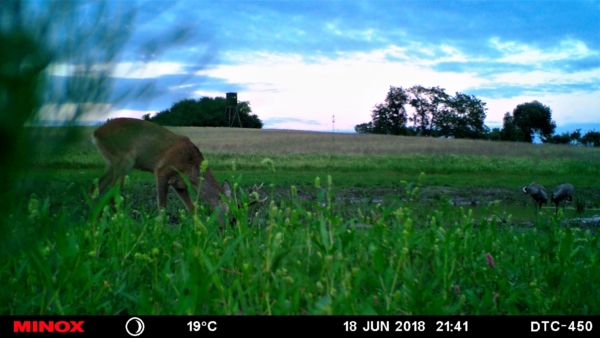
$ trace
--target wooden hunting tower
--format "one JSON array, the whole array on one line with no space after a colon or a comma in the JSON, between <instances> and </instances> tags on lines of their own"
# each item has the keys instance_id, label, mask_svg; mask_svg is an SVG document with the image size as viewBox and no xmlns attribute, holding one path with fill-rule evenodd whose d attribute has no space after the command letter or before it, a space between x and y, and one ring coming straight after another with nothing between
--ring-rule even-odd
<instances>
[{"instance_id":1,"label":"wooden hunting tower","mask_svg":"<svg viewBox=\"0 0 600 338\"><path fill-rule=\"evenodd\" d=\"M226 93L226 97L227 105L230 106L237 106L237 93L233 92L228 92L230 93Z\"/></svg>"},{"instance_id":2,"label":"wooden hunting tower","mask_svg":"<svg viewBox=\"0 0 600 338\"><path fill-rule=\"evenodd\" d=\"M241 129L242 127L241 120L239 115L237 101L237 93L233 92L228 92L230 93L226 93L226 107L225 111L228 122L228 127L232 127L234 122L237 116L237 118Z\"/></svg>"}]
</instances>

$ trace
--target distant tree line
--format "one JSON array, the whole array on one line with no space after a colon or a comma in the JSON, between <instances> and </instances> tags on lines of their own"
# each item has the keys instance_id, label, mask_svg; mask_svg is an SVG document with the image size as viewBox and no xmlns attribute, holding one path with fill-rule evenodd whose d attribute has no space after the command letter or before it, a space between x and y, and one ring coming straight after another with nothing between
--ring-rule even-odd
<instances>
[{"instance_id":1,"label":"distant tree line","mask_svg":"<svg viewBox=\"0 0 600 338\"><path fill-rule=\"evenodd\" d=\"M486 103L471 95L457 92L454 96L446 93L444 89L439 87L428 88L418 85L406 89L391 86L383 103L375 105L371 115L372 121L354 126L356 132L366 134L376 134L456 138L483 139L497 141L512 141L532 143L536 135L545 143L569 144L600 147L600 132L590 131L582 136L580 128L574 132L554 135L556 124L552 119L552 113L550 108L537 101L517 105L512 114L508 112L504 115L502 128L494 128L490 130L484 123L486 116Z\"/></svg>"},{"instance_id":2,"label":"distant tree line","mask_svg":"<svg viewBox=\"0 0 600 338\"><path fill-rule=\"evenodd\" d=\"M143 115L143 119L162 125L169 126L187 126L210 127L231 127L226 113L227 102L225 98L221 97L209 98L211 97L203 97L197 100L191 99L184 99L174 104L171 108L161 111L150 117L150 114ZM251 128L261 129L264 123L252 112L248 101L238 102L238 107L239 121L236 116L231 126L236 127Z\"/></svg>"}]
</instances>

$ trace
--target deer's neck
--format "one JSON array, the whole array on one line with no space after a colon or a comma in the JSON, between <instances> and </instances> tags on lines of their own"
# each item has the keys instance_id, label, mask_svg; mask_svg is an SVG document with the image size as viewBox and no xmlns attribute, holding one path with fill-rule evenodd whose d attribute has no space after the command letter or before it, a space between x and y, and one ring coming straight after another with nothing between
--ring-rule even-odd
<instances>
[{"instance_id":1,"label":"deer's neck","mask_svg":"<svg viewBox=\"0 0 600 338\"><path fill-rule=\"evenodd\" d=\"M220 194L224 194L223 188L219 184L210 171L210 169L207 169L203 176L203 178L200 190L200 194L203 199L208 202L213 210L217 208L224 210L225 207L220 195Z\"/></svg>"}]
</instances>

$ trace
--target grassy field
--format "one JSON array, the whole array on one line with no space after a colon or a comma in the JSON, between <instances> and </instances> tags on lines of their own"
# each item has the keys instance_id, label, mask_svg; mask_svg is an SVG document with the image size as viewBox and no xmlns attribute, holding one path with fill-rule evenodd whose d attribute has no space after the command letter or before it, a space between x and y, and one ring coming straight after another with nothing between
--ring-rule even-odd
<instances>
[{"instance_id":1,"label":"grassy field","mask_svg":"<svg viewBox=\"0 0 600 338\"><path fill-rule=\"evenodd\" d=\"M397 137L377 135L359 135L293 131L216 128L179 128L169 128L177 133L189 136L200 148L218 180L233 180L241 176L241 186L264 183L273 186L270 192L276 197L289 198L290 186L295 185L301 198L314 200L317 192L314 186L314 178L331 175L338 200L344 204L405 198L405 182L416 182L424 172L420 197L423 202L435 202L446 196L456 206L477 206L498 200L500 209L524 221L532 219L533 207L531 197L521 194L521 188L534 181L545 186L549 192L557 185L566 182L573 184L586 208L581 214L575 212L575 202L565 210L566 217L587 216L599 213L600 189L598 178L600 174L600 149L555 145L542 145L465 140L449 140L413 137ZM65 188L77 189L81 185L87 185L102 174L104 162L90 140L93 127L79 128L80 133L71 145L57 152L52 152L55 141L69 129L62 128L43 128L38 141L38 154L31 163L31 177L47 177L49 170L56 179L47 182L53 186L62 183ZM150 173L131 171L131 191L135 195L149 197L144 205L148 211L154 207L154 177ZM547 205L545 211L550 214L554 206ZM36 183L37 190L43 187Z\"/></svg>"},{"instance_id":2,"label":"grassy field","mask_svg":"<svg viewBox=\"0 0 600 338\"><path fill-rule=\"evenodd\" d=\"M578 147L480 141L265 130L239 130L223 128L169 128L189 137L198 145L217 179L237 184L236 199L243 203L229 205L238 223L223 230L201 202L197 213L188 214L172 191L167 210L157 213L155 182L151 174L132 170L114 211L107 206L106 199L91 204L84 193L103 170L103 161L89 139L94 128L78 127L79 134L67 147L54 147L67 128L36 128L36 151L18 186L18 194L28 198L14 209L14 228L3 244L11 256L0 263L0 307L3 314L468 314L600 314L600 278L597 224L565 221L599 214L600 188L600 149ZM535 215L531 198L519 190L534 180L551 191L558 183L571 182L576 188L575 200L556 216L552 205ZM261 182L269 202L256 206L244 206L246 189Z\"/></svg>"}]
</instances>

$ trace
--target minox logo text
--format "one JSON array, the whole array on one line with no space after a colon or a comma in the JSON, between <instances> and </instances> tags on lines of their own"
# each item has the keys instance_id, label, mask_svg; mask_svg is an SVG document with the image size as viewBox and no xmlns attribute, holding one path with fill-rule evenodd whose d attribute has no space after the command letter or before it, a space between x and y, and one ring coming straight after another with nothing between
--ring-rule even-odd
<instances>
[{"instance_id":1,"label":"minox logo text","mask_svg":"<svg viewBox=\"0 0 600 338\"><path fill-rule=\"evenodd\" d=\"M82 326L85 321L19 321L13 321L13 332L56 332L60 333L75 332L84 332Z\"/></svg>"}]
</instances>

